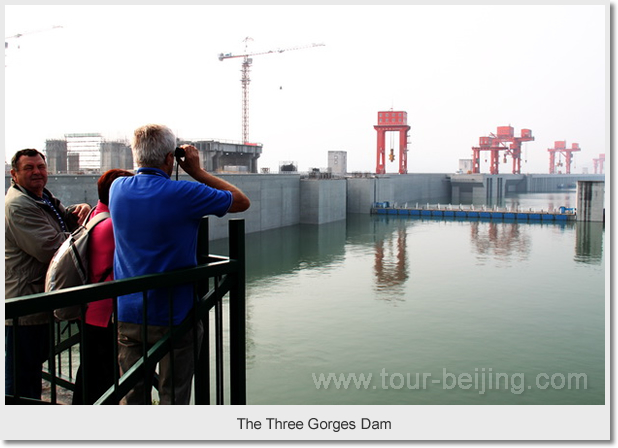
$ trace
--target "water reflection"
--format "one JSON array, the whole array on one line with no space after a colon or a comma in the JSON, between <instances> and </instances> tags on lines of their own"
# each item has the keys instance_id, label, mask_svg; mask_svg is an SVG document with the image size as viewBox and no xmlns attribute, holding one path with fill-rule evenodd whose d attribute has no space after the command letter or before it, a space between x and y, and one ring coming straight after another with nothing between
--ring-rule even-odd
<instances>
[{"instance_id":1,"label":"water reflection","mask_svg":"<svg viewBox=\"0 0 618 448\"><path fill-rule=\"evenodd\" d=\"M406 251L406 238L407 232L405 227L400 227L391 234L382 239L377 240L375 244L375 253L374 266L376 281L376 290L381 293L388 292L386 296L382 295L386 300L397 301L403 300L403 294L405 282L408 278L408 271Z\"/></svg>"},{"instance_id":2,"label":"water reflection","mask_svg":"<svg viewBox=\"0 0 618 448\"><path fill-rule=\"evenodd\" d=\"M256 361L256 335L254 315L261 305L259 300L255 300L253 290L265 291L289 283L284 280L301 272L312 272L317 276L332 269L344 259L346 236L346 220L322 225L296 225L260 232L250 233L245 236L247 296L246 309L246 325L247 367L252 368ZM228 238L210 241L210 253L229 256ZM292 287L283 296L292 298L304 293Z\"/></svg>"},{"instance_id":3,"label":"water reflection","mask_svg":"<svg viewBox=\"0 0 618 448\"><path fill-rule=\"evenodd\" d=\"M603 256L604 234L604 223L600 222L577 222L576 229L575 255L574 260L577 262L592 264L601 264Z\"/></svg>"},{"instance_id":4,"label":"water reflection","mask_svg":"<svg viewBox=\"0 0 618 448\"><path fill-rule=\"evenodd\" d=\"M344 220L336 222L318 225L303 224L299 226L300 252L302 263L304 267L329 267L341 263L345 253L346 235L346 222Z\"/></svg>"},{"instance_id":5,"label":"water reflection","mask_svg":"<svg viewBox=\"0 0 618 448\"><path fill-rule=\"evenodd\" d=\"M517 223L509 223L489 221L489 222L472 221L470 224L470 232L472 247L479 256L479 260L486 260L491 257L499 260L506 261L514 255L518 255L518 260L524 260L529 256L530 250L530 237L525 230L527 228Z\"/></svg>"},{"instance_id":6,"label":"water reflection","mask_svg":"<svg viewBox=\"0 0 618 448\"><path fill-rule=\"evenodd\" d=\"M571 224L419 219L402 216L348 215L346 221L320 226L301 225L246 235L247 261L247 385L249 404L602 404L604 399L604 348L603 226ZM442 372L445 366L455 372L474 372L475 367L489 366L508 372L523 372L531 377L541 372L586 372L589 390L527 391L520 395L494 390L483 395L462 390L447 391L441 387L410 393L396 389L358 390L316 390L312 372L372 372L380 382L380 369L386 366L390 372ZM225 254L226 242L213 241L210 252Z\"/></svg>"},{"instance_id":7,"label":"water reflection","mask_svg":"<svg viewBox=\"0 0 618 448\"><path fill-rule=\"evenodd\" d=\"M348 250L363 256L373 256L374 287L379 299L394 302L404 301L405 282L409 279L409 265L407 255L407 239L408 233L417 223L407 217L403 217L384 215L375 216L365 215L347 215L347 238ZM362 252L354 248L363 247Z\"/></svg>"},{"instance_id":8,"label":"water reflection","mask_svg":"<svg viewBox=\"0 0 618 448\"><path fill-rule=\"evenodd\" d=\"M346 220L320 225L303 224L247 234L245 238L247 283L267 277L276 276L302 269L313 267L326 267L342 261L345 252L346 234ZM221 239L210 242L210 252L222 255L228 255L227 239Z\"/></svg>"}]
</instances>

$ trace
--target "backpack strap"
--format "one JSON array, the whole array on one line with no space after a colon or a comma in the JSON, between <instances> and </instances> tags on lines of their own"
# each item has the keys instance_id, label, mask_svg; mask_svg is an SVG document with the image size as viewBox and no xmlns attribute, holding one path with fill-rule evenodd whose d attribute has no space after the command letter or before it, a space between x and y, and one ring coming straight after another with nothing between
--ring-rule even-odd
<instances>
[{"instance_id":1,"label":"backpack strap","mask_svg":"<svg viewBox=\"0 0 618 448\"><path fill-rule=\"evenodd\" d=\"M88 234L96 225L111 217L109 212L102 212L96 215L91 219L89 218L97 207L93 207L86 218L87 222L84 226ZM105 278L109 276L109 275L113 270L113 266L111 266L107 269L106 269L97 283L103 282Z\"/></svg>"},{"instance_id":2,"label":"backpack strap","mask_svg":"<svg viewBox=\"0 0 618 448\"><path fill-rule=\"evenodd\" d=\"M106 219L110 218L110 212L102 212L98 214L89 220L90 216L94 211L96 207L93 207L86 219L89 219L86 224L86 231L89 232L97 225ZM105 278L107 278L112 271L114 266L111 266L107 269L106 269L97 283L103 282Z\"/></svg>"},{"instance_id":3,"label":"backpack strap","mask_svg":"<svg viewBox=\"0 0 618 448\"><path fill-rule=\"evenodd\" d=\"M98 224L104 220L108 218L110 218L110 214L107 212L101 212L88 221L85 225L86 228L88 232Z\"/></svg>"}]
</instances>

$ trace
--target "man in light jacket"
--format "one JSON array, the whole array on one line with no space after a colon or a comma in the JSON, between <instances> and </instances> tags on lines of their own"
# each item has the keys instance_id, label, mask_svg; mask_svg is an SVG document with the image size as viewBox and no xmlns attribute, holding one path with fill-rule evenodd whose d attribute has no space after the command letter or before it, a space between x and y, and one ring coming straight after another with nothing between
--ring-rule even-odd
<instances>
[{"instance_id":1,"label":"man in light jacket","mask_svg":"<svg viewBox=\"0 0 618 448\"><path fill-rule=\"evenodd\" d=\"M90 209L89 204L78 204L70 213L45 187L47 180L47 167L44 155L35 149L25 149L17 152L13 157L11 163L12 182L5 196L5 299L43 292L46 272L53 255L70 233L83 222ZM20 317L16 332L11 319L5 321L5 394L40 399L42 390L42 364L48 358L49 346L49 312L43 312Z\"/></svg>"}]
</instances>

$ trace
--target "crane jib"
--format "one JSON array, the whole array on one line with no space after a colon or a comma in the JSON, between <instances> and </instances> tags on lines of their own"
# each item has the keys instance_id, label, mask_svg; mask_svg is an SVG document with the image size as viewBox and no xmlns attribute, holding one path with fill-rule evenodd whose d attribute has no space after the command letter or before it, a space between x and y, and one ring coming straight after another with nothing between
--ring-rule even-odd
<instances>
[{"instance_id":1,"label":"crane jib","mask_svg":"<svg viewBox=\"0 0 618 448\"><path fill-rule=\"evenodd\" d=\"M242 140L245 144L249 143L249 124L248 93L248 87L250 80L249 75L250 67L252 63L250 56L265 55L263 54L282 53L288 51L297 50L322 46L326 45L322 43L317 44L315 43L308 45L289 48L265 51L259 52L247 53L247 43L253 40L248 37L244 40L245 44L245 50L244 54L235 55L231 53L219 53L218 58L221 61L232 58L244 58L242 66L242 76L241 80L242 90Z\"/></svg>"}]
</instances>

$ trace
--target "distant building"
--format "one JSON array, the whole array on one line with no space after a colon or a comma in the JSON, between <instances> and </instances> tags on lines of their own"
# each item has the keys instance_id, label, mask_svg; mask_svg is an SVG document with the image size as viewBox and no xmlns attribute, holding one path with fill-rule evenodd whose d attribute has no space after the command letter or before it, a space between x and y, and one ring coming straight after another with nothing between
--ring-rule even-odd
<instances>
[{"instance_id":1,"label":"distant building","mask_svg":"<svg viewBox=\"0 0 618 448\"><path fill-rule=\"evenodd\" d=\"M48 169L48 173L53 174L58 174L67 173L67 140L62 140L48 139L45 144L45 152Z\"/></svg>"},{"instance_id":2,"label":"distant building","mask_svg":"<svg viewBox=\"0 0 618 448\"><path fill-rule=\"evenodd\" d=\"M71 174L94 173L100 173L115 168L134 170L133 158L130 146L124 141L105 141L100 134L90 134L65 134L66 139L47 139L45 146L45 152L49 174L60 174L67 173Z\"/></svg>"},{"instance_id":3,"label":"distant building","mask_svg":"<svg viewBox=\"0 0 618 448\"><path fill-rule=\"evenodd\" d=\"M101 159L100 171L104 172L110 169L115 169L134 170L134 163L131 148L126 142L114 141L108 142L106 141L101 143L100 155Z\"/></svg>"},{"instance_id":4,"label":"distant building","mask_svg":"<svg viewBox=\"0 0 618 448\"><path fill-rule=\"evenodd\" d=\"M289 161L284 161L279 163L279 173L283 173L288 174L297 173L298 171L298 166L297 162Z\"/></svg>"},{"instance_id":5,"label":"distant building","mask_svg":"<svg viewBox=\"0 0 618 448\"><path fill-rule=\"evenodd\" d=\"M103 139L100 133L76 133L72 134L65 134L65 138L67 143L67 155L70 156L75 154L79 154L79 167L77 171L82 172L100 172L101 166L101 147Z\"/></svg>"},{"instance_id":6,"label":"distant building","mask_svg":"<svg viewBox=\"0 0 618 448\"><path fill-rule=\"evenodd\" d=\"M473 160L471 159L459 159L459 168L458 172L463 174L472 173L473 167Z\"/></svg>"},{"instance_id":7,"label":"distant building","mask_svg":"<svg viewBox=\"0 0 618 448\"><path fill-rule=\"evenodd\" d=\"M347 172L347 151L328 151L328 167L331 173L335 175L345 175Z\"/></svg>"},{"instance_id":8,"label":"distant building","mask_svg":"<svg viewBox=\"0 0 618 448\"><path fill-rule=\"evenodd\" d=\"M135 167L130 145L125 141L107 141L98 133L75 133L65 135L65 140L55 140L51 139L46 141L46 154L49 172L54 174L61 173L77 174L100 173L116 168L134 171ZM257 161L261 154L262 144L247 144L209 140L193 141L184 141L179 139L177 145L190 144L198 148L201 166L209 172L258 173L258 166Z\"/></svg>"},{"instance_id":9,"label":"distant building","mask_svg":"<svg viewBox=\"0 0 618 448\"><path fill-rule=\"evenodd\" d=\"M191 144L197 148L200 156L200 161L202 166L206 171L213 172L254 173L258 173L258 159L262 152L262 145L258 144L247 144L209 140L194 141L180 140L177 144Z\"/></svg>"},{"instance_id":10,"label":"distant building","mask_svg":"<svg viewBox=\"0 0 618 448\"><path fill-rule=\"evenodd\" d=\"M79 153L75 153L73 154L68 154L67 157L67 173L74 173L72 174L82 173L82 171L80 171L80 155Z\"/></svg>"}]
</instances>

